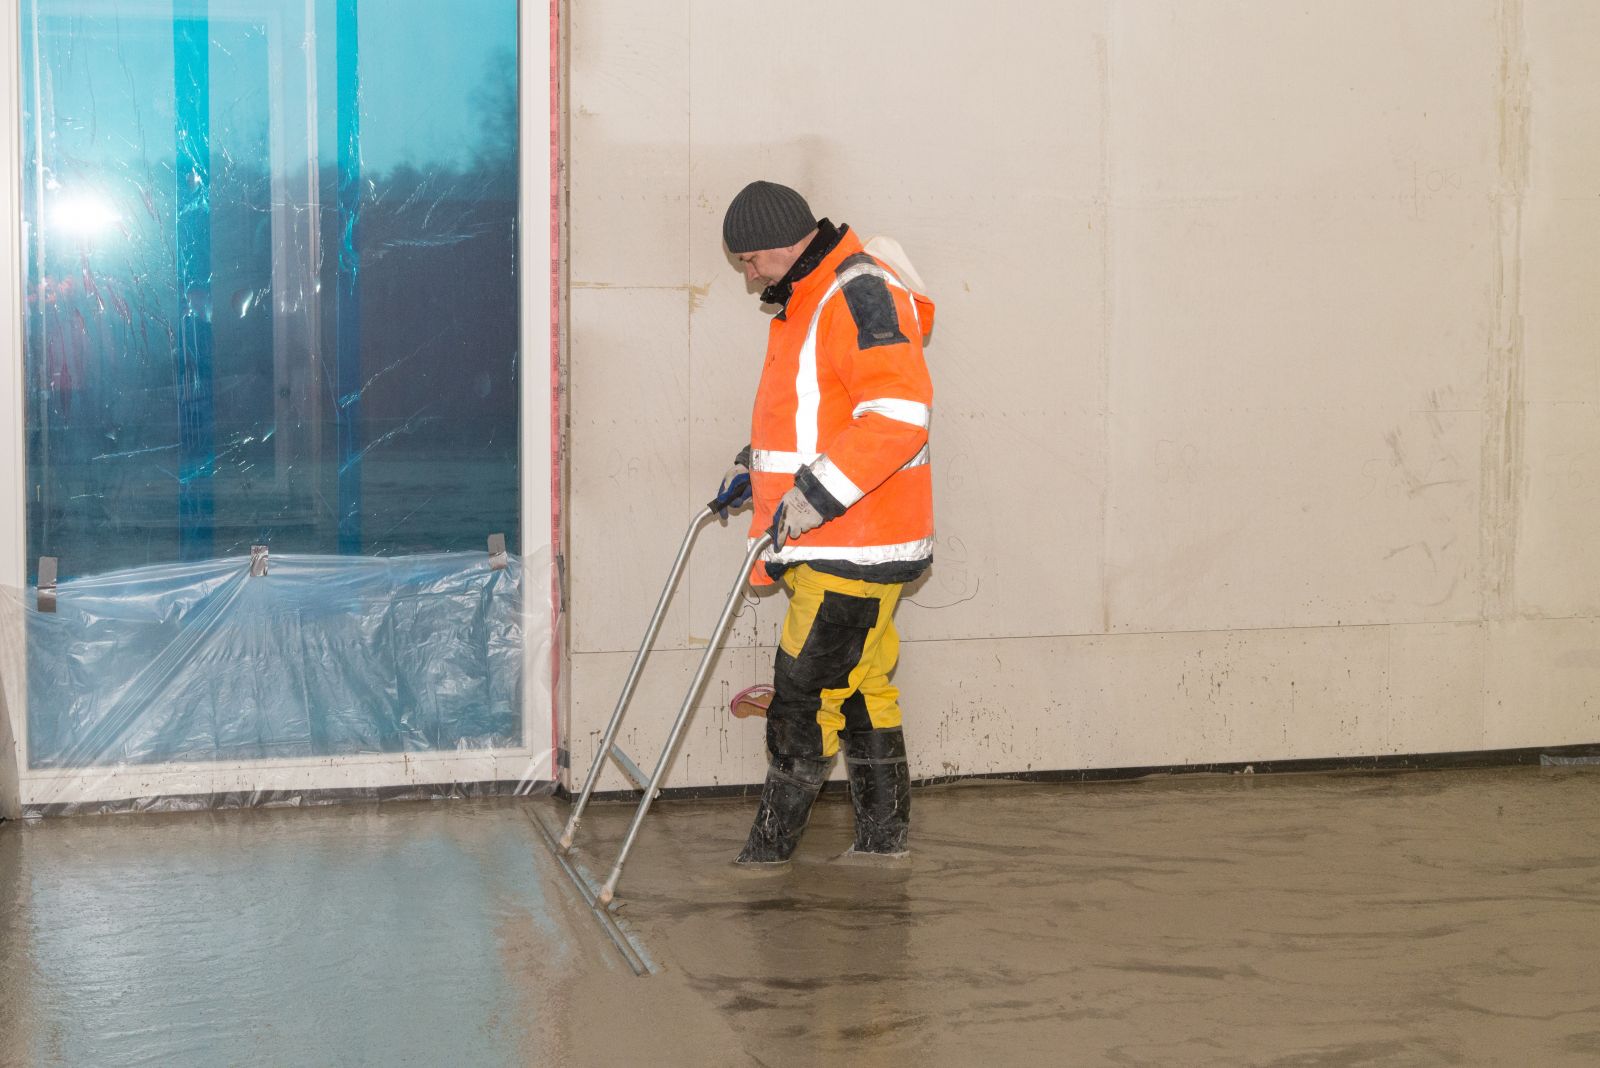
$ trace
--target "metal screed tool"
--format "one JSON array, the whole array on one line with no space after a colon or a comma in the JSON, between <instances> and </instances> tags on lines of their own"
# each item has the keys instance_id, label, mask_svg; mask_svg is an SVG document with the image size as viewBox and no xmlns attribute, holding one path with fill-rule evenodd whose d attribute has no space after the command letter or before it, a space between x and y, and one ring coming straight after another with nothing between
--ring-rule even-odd
<instances>
[{"instance_id":1,"label":"metal screed tool","mask_svg":"<svg viewBox=\"0 0 1600 1068\"><path fill-rule=\"evenodd\" d=\"M557 844L563 854L571 849L583 814L607 759L614 760L627 776L644 793L612 869L597 897L601 908L611 904L625 862L637 838L641 825L658 793L692 709L740 601L750 569L761 552L772 542L765 533L752 543L742 563L694 677L673 724L656 767L647 780L641 770L616 743L616 737L673 592L679 580L694 541L705 520L728 506L729 501L719 498L711 502L692 519L601 740L592 766Z\"/></svg>"}]
</instances>

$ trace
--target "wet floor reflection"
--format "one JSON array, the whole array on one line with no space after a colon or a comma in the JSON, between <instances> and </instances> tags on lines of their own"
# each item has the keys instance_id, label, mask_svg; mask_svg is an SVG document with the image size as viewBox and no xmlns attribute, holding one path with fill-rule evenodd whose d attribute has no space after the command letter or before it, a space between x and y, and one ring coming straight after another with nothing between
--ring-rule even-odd
<instances>
[{"instance_id":1,"label":"wet floor reflection","mask_svg":"<svg viewBox=\"0 0 1600 1068\"><path fill-rule=\"evenodd\" d=\"M549 889L516 819L418 807L415 818L394 819L374 808L291 813L89 818L6 829L0 836L0 871L5 871L0 985L6 1064L517 1063L517 987L502 965L499 931L507 922L526 929L550 956L570 951L544 897Z\"/></svg>"},{"instance_id":2,"label":"wet floor reflection","mask_svg":"<svg viewBox=\"0 0 1600 1068\"><path fill-rule=\"evenodd\" d=\"M545 800L349 806L307 811L82 818L0 828L0 1064L864 1065L1582 1065L1600 1057L1600 1003L1592 973L1600 942L1600 773L1522 768L1497 772L1189 779L1093 786L957 786L919 792L912 863L895 869L856 868L833 860L850 843L849 805L825 799L790 871L757 877L731 868L755 802L659 803L625 873L622 914L663 971L637 980L550 860L528 817ZM583 863L603 869L632 808L599 804L585 818Z\"/></svg>"},{"instance_id":3,"label":"wet floor reflection","mask_svg":"<svg viewBox=\"0 0 1600 1068\"><path fill-rule=\"evenodd\" d=\"M960 786L918 792L913 862L897 884L870 885L829 859L850 842L848 804L822 805L793 871L762 886L728 871L753 803L667 804L631 863L624 891L645 941L729 1017L743 1040L769 1064L1365 1065L1590 1064L1600 1048L1600 998L1590 976L1600 941L1600 773L1508 768L1504 771L1377 775L1199 777L1088 786Z\"/></svg>"}]
</instances>

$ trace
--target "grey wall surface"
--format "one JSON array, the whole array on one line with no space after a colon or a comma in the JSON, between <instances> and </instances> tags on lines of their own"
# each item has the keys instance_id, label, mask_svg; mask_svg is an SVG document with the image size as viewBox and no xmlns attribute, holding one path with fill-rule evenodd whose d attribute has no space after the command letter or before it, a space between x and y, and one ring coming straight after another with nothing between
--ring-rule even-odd
<instances>
[{"instance_id":1,"label":"grey wall surface","mask_svg":"<svg viewBox=\"0 0 1600 1068\"><path fill-rule=\"evenodd\" d=\"M932 434L939 540L934 572L903 604L901 684L917 775L1450 751L1600 741L1600 418L1600 8L1586 0L1358 0L1285 5L1265 0L1074 0L986 6L827 2L778 8L678 0L597 0L569 6L571 744L582 775L686 522L745 439L767 320L719 244L722 208L756 176L797 185L822 215L902 242L940 307L928 358L937 389ZM670 782L674 785L756 782L765 763L760 724L727 715L727 694L768 676L783 597L758 599L739 616ZM654 755L743 550L744 523L707 532L622 738L630 753Z\"/></svg>"}]
</instances>

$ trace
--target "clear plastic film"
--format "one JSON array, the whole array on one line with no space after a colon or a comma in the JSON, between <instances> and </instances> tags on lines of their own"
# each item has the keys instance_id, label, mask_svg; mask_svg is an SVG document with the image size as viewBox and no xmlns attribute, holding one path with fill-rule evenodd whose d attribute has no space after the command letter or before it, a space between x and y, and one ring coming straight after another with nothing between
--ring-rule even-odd
<instances>
[{"instance_id":1,"label":"clear plastic film","mask_svg":"<svg viewBox=\"0 0 1600 1068\"><path fill-rule=\"evenodd\" d=\"M546 616L523 613L523 577L548 575L512 556L497 570L488 554L447 553L385 558L296 555L268 558L255 575L248 557L152 566L63 581L56 587L53 611L41 610L39 589L0 592L11 625L0 629L0 664L26 664L25 717L12 716L24 813L50 814L118 808L177 808L317 801L350 797L445 796L542 788L552 777L548 715L525 715L524 677L531 664L537 693L550 648Z\"/></svg>"},{"instance_id":2,"label":"clear plastic film","mask_svg":"<svg viewBox=\"0 0 1600 1068\"><path fill-rule=\"evenodd\" d=\"M514 788L551 779L549 549L543 523L523 531L522 465L548 466L549 457L521 455L523 419L548 420L548 411L523 412L516 0L310 0L292 5L161 0L132 9L89 0L32 0L22 6L23 412L26 470L25 515L28 588L0 592L0 815L111 806L174 806ZM494 569L485 539L500 533L509 559ZM268 574L250 575L253 545L269 548ZM54 612L38 606L50 583L54 568Z\"/></svg>"},{"instance_id":3,"label":"clear plastic film","mask_svg":"<svg viewBox=\"0 0 1600 1068\"><path fill-rule=\"evenodd\" d=\"M488 533L504 532L513 553L524 550L519 514L519 207L515 0L469 0L461 9L413 0L321 0L289 6L257 0L224 6L179 0L123 9L94 0L35 0L23 6L24 427L27 452L27 560L58 558L62 579L121 568L245 555L254 543L284 554L394 555L480 550ZM454 62L430 63L444 49Z\"/></svg>"}]
</instances>

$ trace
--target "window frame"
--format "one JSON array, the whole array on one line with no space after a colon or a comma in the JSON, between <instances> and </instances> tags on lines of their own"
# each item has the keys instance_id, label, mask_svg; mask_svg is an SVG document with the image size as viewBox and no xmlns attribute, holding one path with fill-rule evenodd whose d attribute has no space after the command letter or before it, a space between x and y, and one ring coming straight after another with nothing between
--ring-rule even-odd
<instances>
[{"instance_id":1,"label":"window frame","mask_svg":"<svg viewBox=\"0 0 1600 1068\"><path fill-rule=\"evenodd\" d=\"M362 755L32 771L27 767L26 615L34 597L26 535L27 456L24 423L22 168L21 4L28 0L0 0L0 126L6 170L0 189L0 439L0 819L61 805L125 799L261 791L321 791L440 783L517 782L530 789L556 780L561 728L556 699L564 661L558 582L561 463L558 455L561 261L559 0L518 0L519 188L520 511L524 574L523 746L483 751Z\"/></svg>"}]
</instances>

